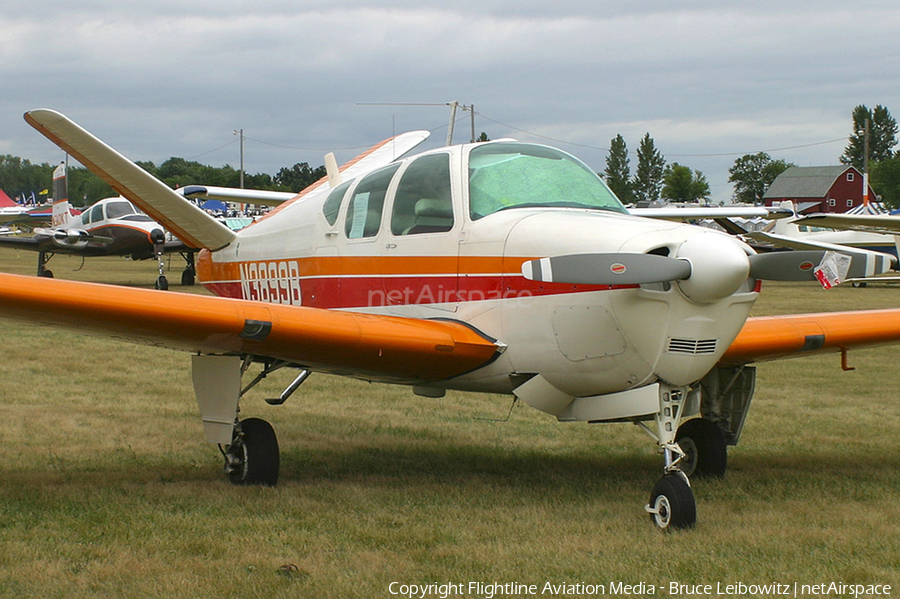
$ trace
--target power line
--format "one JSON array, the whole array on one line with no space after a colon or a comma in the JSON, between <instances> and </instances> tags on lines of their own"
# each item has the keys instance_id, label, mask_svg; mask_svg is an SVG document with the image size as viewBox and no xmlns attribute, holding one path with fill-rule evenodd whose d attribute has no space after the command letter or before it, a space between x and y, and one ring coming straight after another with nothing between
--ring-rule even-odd
<instances>
[{"instance_id":1,"label":"power line","mask_svg":"<svg viewBox=\"0 0 900 599\"><path fill-rule=\"evenodd\" d=\"M830 144L845 141L846 137L835 139L792 146L746 152L710 153L688 154L666 154L667 157L679 158L684 157L717 157L740 156L762 152L778 152ZM556 142L578 147L608 152L608 148L604 148L583 144L576 143L556 138L549 137L503 123L486 116L482 113L478 111L477 115L482 118L491 122L528 135Z\"/></svg>"},{"instance_id":2,"label":"power line","mask_svg":"<svg viewBox=\"0 0 900 599\"><path fill-rule=\"evenodd\" d=\"M831 144L846 141L846 137L791 146L752 151L738 152L680 154L666 154L667 157L676 158L719 157L742 156L761 152L770 153L780 152ZM578 143L548 136L510 125L487 116L480 111L473 113L481 118L500 126L534 137L566 145L599 151L608 152L608 148ZM299 147L269 142L245 136L244 140L268 146L298 151L315 152L348 151L369 149L369 145L336 148L332 147ZM434 106L447 106L447 103L435 103L431 104L419 103L366 103L366 105ZM213 153L238 142L238 140L232 140L225 144L187 159L194 160L203 156ZM448 124L443 124L428 130L432 132L446 128ZM455 121L460 122L466 117L460 117Z\"/></svg>"}]
</instances>

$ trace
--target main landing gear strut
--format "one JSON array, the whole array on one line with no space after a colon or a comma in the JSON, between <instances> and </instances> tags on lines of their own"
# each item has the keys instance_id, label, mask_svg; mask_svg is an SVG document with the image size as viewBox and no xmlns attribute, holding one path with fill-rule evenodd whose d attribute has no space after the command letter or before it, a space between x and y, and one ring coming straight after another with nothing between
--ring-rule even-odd
<instances>
[{"instance_id":1,"label":"main landing gear strut","mask_svg":"<svg viewBox=\"0 0 900 599\"><path fill-rule=\"evenodd\" d=\"M280 458L278 442L273 427L266 421L256 418L239 419L239 402L242 396L270 374L285 367L298 368L294 364L271 360L265 360L263 370L245 387L241 387L242 376L254 361L254 356L235 356L195 355L192 359L192 378L204 428L209 441L218 444L224 458L224 471L231 483L238 485L252 485L275 486L279 478ZM311 373L307 370L300 368L299 373L278 397L264 400L270 405L281 405L295 392Z\"/></svg>"}]
</instances>

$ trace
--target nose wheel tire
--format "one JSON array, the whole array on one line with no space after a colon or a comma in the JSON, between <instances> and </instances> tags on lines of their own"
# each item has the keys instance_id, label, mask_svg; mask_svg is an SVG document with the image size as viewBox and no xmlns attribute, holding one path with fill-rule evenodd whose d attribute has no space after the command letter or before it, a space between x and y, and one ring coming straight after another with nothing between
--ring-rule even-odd
<instances>
[{"instance_id":1,"label":"nose wheel tire","mask_svg":"<svg viewBox=\"0 0 900 599\"><path fill-rule=\"evenodd\" d=\"M654 487L651 493L649 504L645 507L654 525L663 530L668 530L690 528L696 524L696 506L692 490L682 474L676 473L670 473L662 477Z\"/></svg>"},{"instance_id":2,"label":"nose wheel tire","mask_svg":"<svg viewBox=\"0 0 900 599\"><path fill-rule=\"evenodd\" d=\"M239 485L251 485L276 486L279 474L280 460L277 438L271 425L266 421L255 418L248 418L237 425L233 442L225 451L225 472L232 484Z\"/></svg>"}]
</instances>

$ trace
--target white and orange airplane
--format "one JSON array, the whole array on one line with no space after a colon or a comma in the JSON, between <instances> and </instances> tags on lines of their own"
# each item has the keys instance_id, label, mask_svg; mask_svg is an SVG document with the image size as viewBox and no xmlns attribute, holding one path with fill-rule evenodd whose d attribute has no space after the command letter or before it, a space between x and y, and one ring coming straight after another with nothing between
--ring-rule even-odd
<instances>
[{"instance_id":1,"label":"white and orange airplane","mask_svg":"<svg viewBox=\"0 0 900 599\"><path fill-rule=\"evenodd\" d=\"M62 114L40 108L24 115L28 122L187 243L202 249L197 262L199 280L220 298L0 274L0 315L191 352L194 386L207 439L224 447L226 475L236 484L276 484L279 470L279 448L273 428L262 419L237 419L245 373L253 363L263 364L257 380L280 367L298 367L299 375L275 403L284 402L313 370L408 386L418 395L436 397L450 389L508 394L563 421L635 422L652 434L665 458L665 469L645 508L656 526L677 528L693 526L697 513L688 475L725 473L728 445L737 443L754 389L756 361L900 341L900 309L748 319L762 279L812 280L823 252L784 252L758 255L737 239L708 229L630 215L593 171L573 157L555 148L506 140L446 147L395 161L425 135L406 134L380 144L341 170L327 159L329 176L242 231L232 232ZM851 256L851 271L880 272L891 267L890 259L866 254ZM91 318L71 319L72 312L91 313Z\"/></svg>"},{"instance_id":2,"label":"white and orange airplane","mask_svg":"<svg viewBox=\"0 0 900 599\"><path fill-rule=\"evenodd\" d=\"M195 248L191 248L178 239L168 239L162 226L135 208L129 200L123 197L112 197L99 200L79 214L70 204L67 197L66 183L67 171L65 164L61 164L54 170L53 177L54 198L49 228L35 227L31 237L0 237L0 246L38 252L37 275L52 278L54 273L45 266L55 254L68 254L86 257L107 256L129 256L135 260L158 258L159 274L156 281L156 289L168 289L163 256L169 253L180 253L186 261L186 267L182 275L182 285L193 285L195 275L194 258Z\"/></svg>"}]
</instances>

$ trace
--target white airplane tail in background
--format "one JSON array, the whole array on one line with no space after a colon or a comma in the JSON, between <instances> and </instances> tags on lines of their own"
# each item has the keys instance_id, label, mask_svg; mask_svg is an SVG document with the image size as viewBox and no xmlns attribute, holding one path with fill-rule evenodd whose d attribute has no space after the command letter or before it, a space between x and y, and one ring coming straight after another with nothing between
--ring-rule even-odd
<instances>
[{"instance_id":1,"label":"white airplane tail in background","mask_svg":"<svg viewBox=\"0 0 900 599\"><path fill-rule=\"evenodd\" d=\"M66 177L67 172L65 163L61 163L53 172L53 205L51 219L51 227L58 227L65 226L74 220L76 216L72 211L68 201Z\"/></svg>"}]
</instances>

